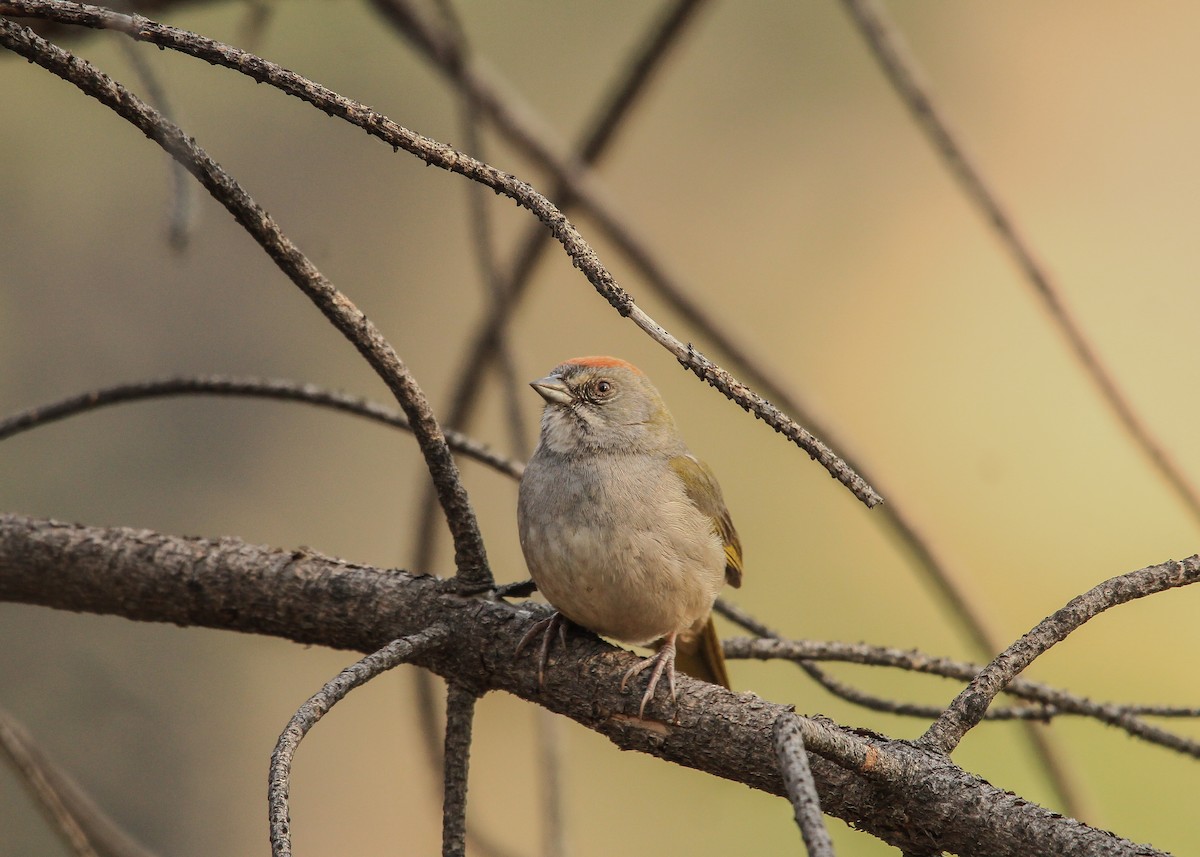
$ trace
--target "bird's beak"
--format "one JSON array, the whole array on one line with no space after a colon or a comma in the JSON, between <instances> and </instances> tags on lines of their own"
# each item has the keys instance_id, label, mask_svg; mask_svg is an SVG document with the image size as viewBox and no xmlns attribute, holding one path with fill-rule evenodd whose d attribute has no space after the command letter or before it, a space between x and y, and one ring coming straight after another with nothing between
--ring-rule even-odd
<instances>
[{"instance_id":1,"label":"bird's beak","mask_svg":"<svg viewBox=\"0 0 1200 857\"><path fill-rule=\"evenodd\" d=\"M572 393L568 386L556 375L550 375L530 383L531 387L549 404L559 404L566 405L571 403L574 398Z\"/></svg>"}]
</instances>

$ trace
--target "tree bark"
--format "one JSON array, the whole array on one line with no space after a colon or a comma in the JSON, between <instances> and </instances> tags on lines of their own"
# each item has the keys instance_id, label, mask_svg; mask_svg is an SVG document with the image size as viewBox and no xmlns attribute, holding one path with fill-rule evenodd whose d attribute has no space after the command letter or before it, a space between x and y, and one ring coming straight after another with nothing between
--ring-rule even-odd
<instances>
[{"instance_id":1,"label":"tree bark","mask_svg":"<svg viewBox=\"0 0 1200 857\"><path fill-rule=\"evenodd\" d=\"M606 736L621 749L637 750L777 795L785 793L773 746L773 725L790 707L681 677L677 710L657 701L650 707L655 719L637 719L637 694L621 694L617 685L634 656L585 633L570 634L566 652L556 648L542 691L537 688L535 658L513 654L529 623L546 615L544 606L459 597L452 581L356 565L305 551L277 551L232 539L184 538L135 529L90 527L9 514L0 516L0 599L75 611L120 615L127 618L273 635L304 643L367 652L441 622L455 629L447 643L417 657L416 663L478 694L500 689L564 715ZM912 854L954 853L977 855L1143 855L1163 853L1068 819L997 788L957 767L948 757L817 719L801 718L823 810Z\"/></svg>"}]
</instances>

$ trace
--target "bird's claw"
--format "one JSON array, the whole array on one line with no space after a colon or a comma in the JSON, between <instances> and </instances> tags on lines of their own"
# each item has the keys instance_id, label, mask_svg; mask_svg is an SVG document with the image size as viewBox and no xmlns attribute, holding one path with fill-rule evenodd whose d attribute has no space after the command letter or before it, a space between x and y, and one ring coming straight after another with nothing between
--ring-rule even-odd
<instances>
[{"instance_id":1,"label":"bird's claw","mask_svg":"<svg viewBox=\"0 0 1200 857\"><path fill-rule=\"evenodd\" d=\"M544 688L544 679L545 669L548 663L550 645L556 628L561 645L565 650L566 644L566 630L567 620L560 613L556 612L549 617L533 624L522 637L515 651L515 656L519 656L528 644L541 633L542 639L538 653L538 684L539 690Z\"/></svg>"},{"instance_id":2,"label":"bird's claw","mask_svg":"<svg viewBox=\"0 0 1200 857\"><path fill-rule=\"evenodd\" d=\"M653 698L658 683L665 671L668 683L672 705L677 705L675 678L675 659L676 651L674 635L670 635L664 642L658 652L629 668L625 673L619 687L623 693L629 680L647 669L653 668L646 689L640 703L638 713L640 719L644 719L644 710L649 701Z\"/></svg>"}]
</instances>

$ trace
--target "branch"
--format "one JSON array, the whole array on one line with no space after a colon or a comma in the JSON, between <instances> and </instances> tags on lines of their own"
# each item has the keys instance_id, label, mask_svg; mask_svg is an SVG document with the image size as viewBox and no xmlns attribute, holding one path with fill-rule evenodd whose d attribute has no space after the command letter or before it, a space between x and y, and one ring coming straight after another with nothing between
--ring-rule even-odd
<instances>
[{"instance_id":1,"label":"branch","mask_svg":"<svg viewBox=\"0 0 1200 857\"><path fill-rule=\"evenodd\" d=\"M433 481L454 540L457 567L467 586L490 586L492 581L483 543L470 502L440 428L420 387L390 344L356 306L332 285L282 232L275 222L194 140L152 108L89 63L45 41L27 28L0 18L0 44L70 82L123 117L185 166L255 240L275 263L357 349L385 383L407 415ZM77 6L73 8L132 22L130 18L93 7ZM13 7L1 6L0 13L21 12Z\"/></svg>"},{"instance_id":2,"label":"branch","mask_svg":"<svg viewBox=\"0 0 1200 857\"><path fill-rule=\"evenodd\" d=\"M970 202L974 204L1012 258L1036 295L1040 298L1052 320L1118 421L1183 503L1195 521L1200 521L1200 494L1141 419L1066 306L1065 301L1044 266L1037 259L1030 246L949 125L896 28L881 5L873 0L842 0L846 8L896 92L960 186Z\"/></svg>"},{"instance_id":3,"label":"branch","mask_svg":"<svg viewBox=\"0 0 1200 857\"><path fill-rule=\"evenodd\" d=\"M117 825L68 774L47 758L21 724L9 713L0 708L0 754L6 756L18 772L47 818L76 857L155 857L154 853L148 850Z\"/></svg>"},{"instance_id":4,"label":"branch","mask_svg":"<svg viewBox=\"0 0 1200 857\"><path fill-rule=\"evenodd\" d=\"M0 599L154 621L273 635L305 643L373 652L391 640L442 624L454 629L442 645L416 654L412 661L476 693L500 689L564 715L605 736L622 749L635 750L778 795L785 793L771 737L775 722L789 708L681 676L674 720L638 720L636 697L618 691L620 677L637 657L587 635L572 635L546 674L545 689L538 691L534 658L513 656L519 640L532 620L546 615L545 608L461 597L451 581L354 565L303 551L274 551L231 539L179 538L142 530L78 526L14 515L0 515ZM1156 855L1161 853L1065 818L993 786L959 768L940 753L807 718L800 722L823 809L910 853L929 853L930 848L983 855Z\"/></svg>"},{"instance_id":5,"label":"branch","mask_svg":"<svg viewBox=\"0 0 1200 857\"><path fill-rule=\"evenodd\" d=\"M1200 718L1200 708L1100 702L1041 683L1018 677L1004 687L1003 692L1036 704L1012 709L987 709L985 719L1021 719L1044 720L1063 715L1085 716L1122 729L1133 736L1200 759L1200 742L1147 723L1140 716ZM917 651L855 643L795 640L776 637L760 639L734 637L723 640L724 655L729 659L792 660L802 667L812 667L811 661L832 661L895 668L969 682L983 670L983 666L930 655ZM849 694L818 671L814 678L838 695L853 702L893 713L935 718L944 714L944 707L909 706L876 699L852 689Z\"/></svg>"},{"instance_id":6,"label":"branch","mask_svg":"<svg viewBox=\"0 0 1200 857\"><path fill-rule=\"evenodd\" d=\"M474 692L450 681L447 691L445 743L444 756L443 840L442 851L443 857L466 857L466 817L469 762L473 721L477 696Z\"/></svg>"},{"instance_id":7,"label":"branch","mask_svg":"<svg viewBox=\"0 0 1200 857\"><path fill-rule=\"evenodd\" d=\"M110 29L238 71L259 82L266 83L361 128L397 149L403 149L429 164L465 176L513 199L540 219L605 301L676 357L681 364L810 455L869 508L883 500L865 480L814 435L690 345L680 341L639 308L600 261L594 250L558 208L525 182L439 142L404 128L380 113L268 61L225 44L149 20L141 15L125 15L98 7L55 0L0 0L0 14L26 15L97 28ZM127 113L131 96L120 89L121 97L105 100L106 90L120 88L88 64L45 42L26 29L6 22L3 44L64 77L112 107L179 158L224 203L218 192L233 181L222 173L215 190L196 169L202 162L211 163L196 145L134 98L139 107L132 116ZM252 219L234 214L253 235L261 219L275 229L267 214L254 206ZM459 557L464 571L485 556L479 543L477 552ZM284 257L298 256L307 268L311 266L288 241ZM277 247L264 244L274 260L281 264ZM370 324L353 308L360 325ZM362 352L376 366L374 352ZM430 464L435 481L443 475ZM342 328L338 315L330 319ZM149 122L138 117L154 115ZM456 553L462 548L456 537ZM309 283L304 276L297 283Z\"/></svg>"},{"instance_id":8,"label":"branch","mask_svg":"<svg viewBox=\"0 0 1200 857\"><path fill-rule=\"evenodd\" d=\"M797 716L784 714L775 722L773 733L775 746L789 798L793 806L795 819L810 857L834 857L833 845L823 819L814 781L803 739L801 722Z\"/></svg>"},{"instance_id":9,"label":"branch","mask_svg":"<svg viewBox=\"0 0 1200 857\"><path fill-rule=\"evenodd\" d=\"M299 744L328 711L354 689L366 683L380 674L401 664L410 662L417 656L444 643L450 633L446 625L436 624L411 635L391 642L343 670L326 684L297 710L280 736L271 757L268 790L269 826L273 857L292 857L289 806L289 796L293 758Z\"/></svg>"},{"instance_id":10,"label":"branch","mask_svg":"<svg viewBox=\"0 0 1200 857\"><path fill-rule=\"evenodd\" d=\"M98 389L21 411L0 420L0 441L55 421L86 413L99 408L122 403L184 395L213 395L298 402L343 412L411 432L411 423L402 413L364 398L306 383L277 379L212 375L208 376L187 376L131 382ZM512 478L519 479L524 469L523 464L495 453L486 445L462 433L446 429L444 435L449 448Z\"/></svg>"},{"instance_id":11,"label":"branch","mask_svg":"<svg viewBox=\"0 0 1200 857\"><path fill-rule=\"evenodd\" d=\"M1057 612L1045 619L994 659L953 701L943 714L919 740L920 745L948 754L954 749L969 730L979 723L993 699L1009 685L1015 677L1038 657L1094 617L1112 607L1172 588L1184 586L1200 581L1200 554L1181 561L1170 561L1112 578L1075 598Z\"/></svg>"}]
</instances>

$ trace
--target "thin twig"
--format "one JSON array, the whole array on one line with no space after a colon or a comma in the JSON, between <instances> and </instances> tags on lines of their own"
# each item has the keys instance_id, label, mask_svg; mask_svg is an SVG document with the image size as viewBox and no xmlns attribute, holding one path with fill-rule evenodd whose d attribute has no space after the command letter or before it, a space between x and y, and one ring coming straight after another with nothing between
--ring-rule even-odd
<instances>
[{"instance_id":1,"label":"thin twig","mask_svg":"<svg viewBox=\"0 0 1200 857\"><path fill-rule=\"evenodd\" d=\"M814 666L810 661L829 661L888 667L969 682L982 671L981 665L932 656L918 651L856 643L786 639L778 636L740 609L719 599L714 609L754 633L769 632L760 639L734 637L723 640L724 655L730 659L791 660L838 696L874 709L903 715L937 717L946 709L890 702L842 685ZM1123 730L1132 736L1200 759L1200 742L1147 723L1140 717L1153 716L1184 718L1200 717L1200 709L1192 707L1100 702L1018 676L1004 688L1004 692L1033 704L1010 708L988 709L984 719L1044 721L1063 715L1085 716Z\"/></svg>"},{"instance_id":2,"label":"thin twig","mask_svg":"<svg viewBox=\"0 0 1200 857\"><path fill-rule=\"evenodd\" d=\"M1024 278L1042 302L1055 325L1124 429L1196 520L1200 522L1200 493L1139 416L1066 306L1064 298L1001 202L969 155L932 96L931 91L897 28L881 5L873 0L843 0L845 6L893 87L952 174L1015 261Z\"/></svg>"},{"instance_id":3,"label":"thin twig","mask_svg":"<svg viewBox=\"0 0 1200 857\"><path fill-rule=\"evenodd\" d=\"M1146 723L1140 716L1199 717L1200 712L1197 708L1100 702L1040 683L1017 677L1004 689L1005 693L1032 703L1026 715L1022 709L988 709L985 719L1003 719L1047 720L1064 715L1084 716L1122 729L1134 737L1200 758L1200 742ZM969 682L981 672L982 666L927 655L917 651L839 642L774 639L728 638L723 641L726 657L731 659L748 658L763 660L789 659L800 664L810 660L831 661L889 667ZM940 716L945 710L938 706L933 714L914 706L912 710L894 712L916 716ZM847 700L858 701L848 694Z\"/></svg>"},{"instance_id":4,"label":"thin twig","mask_svg":"<svg viewBox=\"0 0 1200 857\"><path fill-rule=\"evenodd\" d=\"M526 183L439 142L406 129L373 110L283 68L228 45L134 15L117 14L101 8L55 0L0 0L0 14L29 15L87 26L116 29L136 38L180 51L235 70L299 98L331 115L357 125L397 149L402 148L426 162L483 184L511 198L541 220L595 289L611 306L676 357L682 365L810 455L869 508L883 500L865 480L827 446L783 412L690 345L679 340L640 309L599 260L594 250L556 206ZM425 455L450 520L463 581L470 588L474 579L487 577L481 543L472 537L477 531L465 497L453 491L445 467L454 468L447 450L444 460L425 448L425 435L417 433ZM198 148L159 116L142 129L154 139L161 139L174 156L186 158L191 171ZM64 59L52 61L53 71L81 86L98 73L88 64L78 82ZM264 245L277 263L298 251L287 241L288 254ZM30 57L39 54L21 39L16 51ZM124 97L111 102L115 110L127 109L130 96L122 91ZM235 216L248 230L254 225L235 210ZM254 206L257 218L270 220L266 213ZM360 349L373 365L376 353ZM341 328L340 315L326 313ZM369 325L355 307L355 319ZM142 128L141 120L121 113ZM218 194L221 185L205 185ZM343 329L349 336L356 328ZM64 58L70 54L55 48ZM400 377L410 380L406 370Z\"/></svg>"},{"instance_id":5,"label":"thin twig","mask_svg":"<svg viewBox=\"0 0 1200 857\"><path fill-rule=\"evenodd\" d=\"M290 778L294 756L299 744L311 729L329 710L352 690L382 673L438 646L450 637L449 627L437 624L421 632L394 641L343 670L326 684L297 710L280 736L271 757L268 790L270 837L273 857L288 857L292 854L289 809Z\"/></svg>"},{"instance_id":6,"label":"thin twig","mask_svg":"<svg viewBox=\"0 0 1200 857\"><path fill-rule=\"evenodd\" d=\"M416 699L419 732L428 770L432 772L439 786L444 787L444 740L439 740L441 722L435 696L435 689L443 684L436 677L423 670L417 670L412 673L417 690ZM477 826L467 831L467 840L473 853L477 853L483 857L514 857L513 853L492 838L485 830L480 830Z\"/></svg>"},{"instance_id":7,"label":"thin twig","mask_svg":"<svg viewBox=\"0 0 1200 857\"><path fill-rule=\"evenodd\" d=\"M832 677L829 673L807 661L795 661L797 666L803 669L819 684L833 695L848 702L878 712L925 719L935 719L945 710L943 706L896 701L868 693ZM1062 711L1051 706L1039 704L991 708L984 719L997 721L1024 720L1039 722L1047 722Z\"/></svg>"},{"instance_id":8,"label":"thin twig","mask_svg":"<svg viewBox=\"0 0 1200 857\"><path fill-rule=\"evenodd\" d=\"M540 786L541 798L542 831L543 835L542 850L544 857L565 857L568 849L566 832L565 801L562 719L540 707L536 712L535 737L538 766L542 774Z\"/></svg>"},{"instance_id":9,"label":"thin twig","mask_svg":"<svg viewBox=\"0 0 1200 857\"><path fill-rule=\"evenodd\" d=\"M918 741L923 746L947 754L951 753L968 731L979 723L993 699L1009 685L1016 676L1042 654L1092 618L1110 608L1149 595L1200 581L1200 554L1181 561L1171 561L1111 578L1072 600L1060 610L1044 620L999 655L970 682Z\"/></svg>"},{"instance_id":10,"label":"thin twig","mask_svg":"<svg viewBox=\"0 0 1200 857\"><path fill-rule=\"evenodd\" d=\"M470 182L466 186L471 243L484 292L485 303L491 313L501 311L504 297L496 262L486 189L478 183ZM494 354L495 360L480 362L473 370L474 386L481 392L485 387L488 367L497 366L502 386L510 438L510 447L520 459L527 458L523 412L517 400L515 360L505 338L500 337ZM416 674L413 699L418 712L418 724L424 734L427 758L433 770L441 775L445 789L449 788L451 774L437 740L438 723L434 715L436 680L433 675L423 671ZM416 542L413 559L413 568L431 569L434 564L440 530L436 525L436 508L432 502L433 486L423 480L417 490L423 496L417 507ZM460 90L460 122L466 151L479 160L486 160L478 103L469 90ZM469 51L464 29L450 0L439 0L437 5L449 33L454 34L459 67ZM485 853L494 853L490 839L474 830L467 834L464 827L463 835L469 835ZM450 848L456 840L451 831L443 829L443 850ZM450 738L450 724L448 711L446 741ZM447 424L466 427L452 418ZM444 815L444 824L448 824L450 816Z\"/></svg>"},{"instance_id":11,"label":"thin twig","mask_svg":"<svg viewBox=\"0 0 1200 857\"><path fill-rule=\"evenodd\" d=\"M194 186L185 168L173 158L167 159L170 176L170 215L168 219L168 239L172 248L177 251L186 250L190 240L195 217L195 201ZM169 120L177 121L164 88L153 68L142 54L139 46L121 37L117 43L136 74L147 94L147 101Z\"/></svg>"},{"instance_id":12,"label":"thin twig","mask_svg":"<svg viewBox=\"0 0 1200 857\"><path fill-rule=\"evenodd\" d=\"M794 712L780 716L776 721L773 728L774 744L781 772L794 812L794 818L801 832L809 857L834 857L833 844L823 820L815 782L810 768L799 721Z\"/></svg>"},{"instance_id":13,"label":"thin twig","mask_svg":"<svg viewBox=\"0 0 1200 857\"><path fill-rule=\"evenodd\" d=\"M942 709L935 706L923 706L893 701L864 692L835 679L807 658L795 657L789 659L816 682L837 697L872 710L900 715L933 718L938 716ZM767 640L783 643L803 643L803 641L790 641L734 604L719 598L713 607L716 611L737 624ZM753 650L741 650L727 639L722 642L723 650L730 659L741 657L754 657ZM739 643L747 642L752 646L759 641L737 638Z\"/></svg>"},{"instance_id":14,"label":"thin twig","mask_svg":"<svg viewBox=\"0 0 1200 857\"><path fill-rule=\"evenodd\" d=\"M501 280L494 243L491 219L488 215L488 195L482 185L472 182L467 185L469 217L474 254L490 313L500 312L506 297L506 290ZM503 395L510 436L510 450L515 457L528 459L529 451L525 417L519 401L515 359L507 337L501 334L492 355L497 359L487 361L487 365L498 369L503 388ZM473 89L459 86L460 121L467 151L479 161L487 161L483 132L483 111ZM468 62L473 54L465 29L451 0L438 0L437 6L456 45L455 56L459 58L460 66ZM475 367L476 386L482 388L480 373L483 364Z\"/></svg>"},{"instance_id":15,"label":"thin twig","mask_svg":"<svg viewBox=\"0 0 1200 857\"><path fill-rule=\"evenodd\" d=\"M492 579L477 521L443 434L422 390L387 340L346 296L337 290L281 231L276 223L214 160L178 127L91 64L38 37L28 28L0 19L0 44L72 83L134 125L185 166L262 247L265 252L354 346L389 388L408 417L454 537L456 565L465 589L490 588ZM139 16L125 16L95 7L76 5L74 11L97 22L105 21L139 39L145 26L190 44L200 37L152 23ZM272 71L299 78L239 50L201 39L207 50L233 53L265 75ZM73 11L58 0L45 0L40 5L54 12ZM390 124L421 145L441 146ZM367 109L343 99L342 108L353 111ZM443 147L442 155L451 160L453 151ZM388 121L370 111L374 122ZM331 91L318 87L326 96L335 97Z\"/></svg>"},{"instance_id":16,"label":"thin twig","mask_svg":"<svg viewBox=\"0 0 1200 857\"><path fill-rule=\"evenodd\" d=\"M154 857L154 854L132 839L129 834L117 825L68 774L48 759L20 722L7 711L0 709L0 755L7 759L32 795L45 816L76 857Z\"/></svg>"},{"instance_id":17,"label":"thin twig","mask_svg":"<svg viewBox=\"0 0 1200 857\"><path fill-rule=\"evenodd\" d=\"M531 109L475 56L464 58L452 35L429 25L408 0L374 0L374 5L468 96L496 125L502 134L553 175L555 184L547 195L565 210L579 200L592 215L599 214L598 225L610 237L615 237L623 253L623 239L633 240L631 232L622 228L612 206L598 201L597 194L582 177L602 157L618 131L702 5L702 0L675 0L652 25L628 60L620 65L617 78L576 146L577 154L564 158L557 155L542 122L537 121ZM480 393L479 368L488 364L529 283L537 263L552 237L540 224L532 224L518 244L509 271L499 284L504 297L480 323L468 341L472 343L457 374L446 421L449 426L467 426Z\"/></svg>"},{"instance_id":18,"label":"thin twig","mask_svg":"<svg viewBox=\"0 0 1200 857\"><path fill-rule=\"evenodd\" d=\"M477 695L472 691L454 682L449 682L447 695L445 747L442 857L466 857L466 818L469 760L474 712Z\"/></svg>"},{"instance_id":19,"label":"thin twig","mask_svg":"<svg viewBox=\"0 0 1200 857\"><path fill-rule=\"evenodd\" d=\"M88 412L102 407L141 400L188 395L214 395L297 402L332 409L411 432L411 425L403 413L374 401L310 384L280 379L211 375L207 376L185 376L126 383L98 389L15 413L0 420L0 441L52 422ZM445 432L446 441L452 450L481 463L502 474L518 480L525 469L522 463L495 453L486 444L448 428Z\"/></svg>"}]
</instances>

